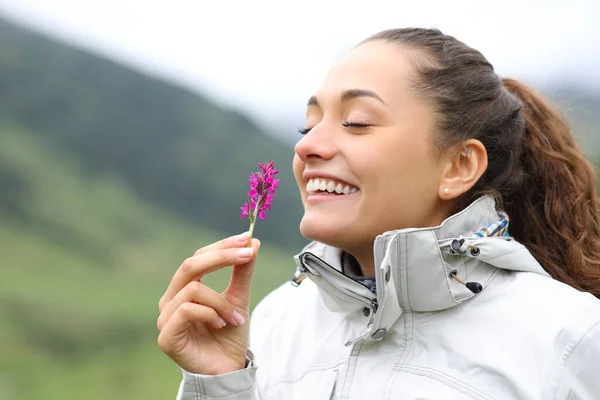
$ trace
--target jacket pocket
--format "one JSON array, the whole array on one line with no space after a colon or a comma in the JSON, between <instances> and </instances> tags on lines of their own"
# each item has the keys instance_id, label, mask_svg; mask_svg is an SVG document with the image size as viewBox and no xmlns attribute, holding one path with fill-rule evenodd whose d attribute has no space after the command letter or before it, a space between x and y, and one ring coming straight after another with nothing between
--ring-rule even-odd
<instances>
[{"instance_id":1,"label":"jacket pocket","mask_svg":"<svg viewBox=\"0 0 600 400\"><path fill-rule=\"evenodd\" d=\"M312 370L298 377L283 377L268 385L266 389L266 400L331 400L335 386L337 374L337 369L329 370Z\"/></svg>"},{"instance_id":2,"label":"jacket pocket","mask_svg":"<svg viewBox=\"0 0 600 400\"><path fill-rule=\"evenodd\" d=\"M455 400L494 400L494 398L464 381L452 377L440 371L424 367L405 365L401 365L394 369L395 376L392 382L390 393L386 398L391 400L399 398L403 399L428 400L434 399Z\"/></svg>"}]
</instances>

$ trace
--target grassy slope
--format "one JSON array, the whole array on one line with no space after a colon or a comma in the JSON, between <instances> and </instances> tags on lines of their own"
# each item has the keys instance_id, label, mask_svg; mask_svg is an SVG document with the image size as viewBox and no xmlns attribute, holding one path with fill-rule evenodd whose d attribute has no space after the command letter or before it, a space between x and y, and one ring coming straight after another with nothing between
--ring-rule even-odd
<instances>
[{"instance_id":1,"label":"grassy slope","mask_svg":"<svg viewBox=\"0 0 600 400\"><path fill-rule=\"evenodd\" d=\"M78 156L79 167L89 175L117 173L133 192L147 203L166 209L184 219L189 218L215 230L243 230L244 223L228 217L237 212L245 197L239 186L247 184L248 173L257 169L257 163L273 160L280 170L278 196L270 215L270 223L259 227L262 237L293 250L305 244L297 228L302 210L291 168L292 148L270 137L248 117L216 105L201 95L183 87L148 76L138 71L42 36L4 21L0 18L0 119L27 127L33 136L56 153Z\"/></svg>"},{"instance_id":2,"label":"grassy slope","mask_svg":"<svg viewBox=\"0 0 600 400\"><path fill-rule=\"evenodd\" d=\"M20 220L0 210L0 358L0 399L125 399L174 398L180 376L177 368L156 346L157 302L179 262L197 248L222 236L215 232L197 230L192 225L144 204L115 177L104 176L93 181L85 180L73 160L53 158L25 131L3 128L0 132L0 159L29 183L29 191L25 200L28 216ZM293 271L293 260L268 243L263 243L254 282L253 305L273 288L290 277ZM209 284L223 289L227 277L227 270L206 279Z\"/></svg>"}]
</instances>

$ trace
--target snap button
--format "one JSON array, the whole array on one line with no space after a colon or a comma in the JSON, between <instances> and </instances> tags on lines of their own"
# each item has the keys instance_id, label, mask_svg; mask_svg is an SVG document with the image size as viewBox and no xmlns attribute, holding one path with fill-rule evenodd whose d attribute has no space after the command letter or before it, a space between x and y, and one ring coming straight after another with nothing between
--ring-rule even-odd
<instances>
[{"instance_id":1,"label":"snap button","mask_svg":"<svg viewBox=\"0 0 600 400\"><path fill-rule=\"evenodd\" d=\"M452 251L456 253L462 254L464 253L463 244L465 243L465 239L461 238L462 239L454 239L451 243L451 247Z\"/></svg>"},{"instance_id":2,"label":"snap button","mask_svg":"<svg viewBox=\"0 0 600 400\"><path fill-rule=\"evenodd\" d=\"M476 246L472 246L470 250L470 254L473 256L478 256L480 253L480 249Z\"/></svg>"},{"instance_id":3,"label":"snap button","mask_svg":"<svg viewBox=\"0 0 600 400\"><path fill-rule=\"evenodd\" d=\"M368 307L364 307L363 310L363 315L367 317L370 315L370 309Z\"/></svg>"},{"instance_id":4,"label":"snap button","mask_svg":"<svg viewBox=\"0 0 600 400\"><path fill-rule=\"evenodd\" d=\"M373 333L371 337L373 337L371 338L377 340L381 339L386 335L387 331L386 329L379 329Z\"/></svg>"}]
</instances>

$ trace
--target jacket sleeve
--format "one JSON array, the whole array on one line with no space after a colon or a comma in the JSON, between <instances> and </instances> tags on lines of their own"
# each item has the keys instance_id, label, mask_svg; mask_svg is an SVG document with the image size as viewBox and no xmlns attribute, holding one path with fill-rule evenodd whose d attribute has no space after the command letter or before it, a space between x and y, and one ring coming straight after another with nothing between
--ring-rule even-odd
<instances>
[{"instance_id":1,"label":"jacket sleeve","mask_svg":"<svg viewBox=\"0 0 600 400\"><path fill-rule=\"evenodd\" d=\"M248 350L247 357L249 364L247 368L227 374L212 376L191 373L182 369L183 379L180 385L177 400L261 400L259 386L256 382L257 367L254 363L255 356L252 351ZM268 336L273 319L273 307L279 307L282 302L273 300L272 292L259 302L253 311L250 319L249 346L259 352L267 348ZM257 352L259 363L261 358Z\"/></svg>"},{"instance_id":2,"label":"jacket sleeve","mask_svg":"<svg viewBox=\"0 0 600 400\"><path fill-rule=\"evenodd\" d=\"M564 355L566 358L557 393L555 399L566 400L595 400L600 399L600 322L598 322L578 341Z\"/></svg>"},{"instance_id":3,"label":"jacket sleeve","mask_svg":"<svg viewBox=\"0 0 600 400\"><path fill-rule=\"evenodd\" d=\"M177 400L260 400L256 384L255 376L257 368L253 366L245 369L222 375L210 376L198 374L190 373L182 369L183 377L177 396Z\"/></svg>"}]
</instances>

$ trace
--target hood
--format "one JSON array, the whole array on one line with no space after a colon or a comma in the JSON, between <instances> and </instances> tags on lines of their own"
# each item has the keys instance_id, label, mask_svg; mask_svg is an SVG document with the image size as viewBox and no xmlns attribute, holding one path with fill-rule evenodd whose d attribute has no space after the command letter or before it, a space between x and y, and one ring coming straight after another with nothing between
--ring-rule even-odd
<instances>
[{"instance_id":1,"label":"hood","mask_svg":"<svg viewBox=\"0 0 600 400\"><path fill-rule=\"evenodd\" d=\"M316 242L311 243L296 257L297 275L306 275L318 285L328 308L332 311L350 311L366 307L371 309L372 317L364 337L372 336L376 331L387 330L402 314L403 310L423 312L444 310L455 306L477 295L455 279L452 274L464 281L480 283L483 291L500 269L529 272L549 276L525 247L506 234L494 237L495 231L506 232L498 222L503 220L492 197L486 196L479 199L462 211L448 218L437 227L404 229L386 232L376 238L374 245L375 273L377 292L373 293L364 286L341 273L341 250ZM384 333L377 334L375 338L384 337Z\"/></svg>"}]
</instances>

